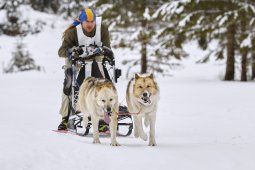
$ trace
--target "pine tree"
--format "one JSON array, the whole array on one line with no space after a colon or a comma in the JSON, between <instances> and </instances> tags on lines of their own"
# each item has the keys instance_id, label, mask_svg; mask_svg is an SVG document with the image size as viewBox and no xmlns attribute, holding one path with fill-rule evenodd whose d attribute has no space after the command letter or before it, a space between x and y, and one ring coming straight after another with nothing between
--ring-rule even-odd
<instances>
[{"instance_id":1,"label":"pine tree","mask_svg":"<svg viewBox=\"0 0 255 170\"><path fill-rule=\"evenodd\" d=\"M79 14L82 9L84 9L84 7L82 3L82 0L61 0L61 3L58 13L67 18L67 17L71 17L74 18L78 17Z\"/></svg>"},{"instance_id":2,"label":"pine tree","mask_svg":"<svg viewBox=\"0 0 255 170\"><path fill-rule=\"evenodd\" d=\"M3 7L6 11L6 15L7 21L3 26L2 24L2 29L3 33L11 36L15 36L20 34L22 33L20 29L19 18L19 14L17 10L17 9L22 2L23 4L23 0L7 0Z\"/></svg>"},{"instance_id":3,"label":"pine tree","mask_svg":"<svg viewBox=\"0 0 255 170\"><path fill-rule=\"evenodd\" d=\"M137 59L125 60L123 64L129 64L129 70L135 66L140 65L140 73L153 72L163 72L163 69L160 68L160 64L167 65L165 62L161 62L157 54L159 54L159 49L155 48L159 42L155 38L156 32L160 27L161 22L155 22L154 18L151 18L153 14L164 1L159 1L147 0L143 1L137 0L132 1L126 0L120 0L116 1L110 0L103 0L105 1L100 1L96 4L97 8L101 12L103 17L106 22L112 30L118 31L117 36L118 36L117 41L114 41L116 47L124 47L137 50L138 49L140 50L141 58Z\"/></svg>"},{"instance_id":4,"label":"pine tree","mask_svg":"<svg viewBox=\"0 0 255 170\"><path fill-rule=\"evenodd\" d=\"M60 5L60 0L28 0L32 7L33 8L36 10L43 12L50 12L57 13Z\"/></svg>"},{"instance_id":5,"label":"pine tree","mask_svg":"<svg viewBox=\"0 0 255 170\"><path fill-rule=\"evenodd\" d=\"M5 73L12 73L21 71L36 70L40 71L41 67L35 64L35 63L34 59L33 59L28 51L25 51L25 45L22 41L22 39L21 39L17 42L15 51L13 52L13 56L8 65L4 70Z\"/></svg>"},{"instance_id":6,"label":"pine tree","mask_svg":"<svg viewBox=\"0 0 255 170\"><path fill-rule=\"evenodd\" d=\"M173 1L164 2L153 15L153 22L157 23L158 25L157 32L155 36L155 38L157 46L155 49L155 56L157 56L157 58L161 63L165 63L170 67L168 68L173 68L177 65L176 62L171 62L171 60L180 60L183 58L187 57L188 55L183 49L183 45L187 38L186 32L185 31L181 29L179 31L178 26L180 22L180 16L177 14L182 10L178 7L181 7L181 1L177 1L171 0Z\"/></svg>"},{"instance_id":7,"label":"pine tree","mask_svg":"<svg viewBox=\"0 0 255 170\"><path fill-rule=\"evenodd\" d=\"M221 1L213 0L209 1L201 0L192 0L188 1L173 1L169 2L170 9L176 9L174 10L161 10L166 12L162 17L168 18L169 22L177 21L179 22L178 26L173 27L171 31L173 34L175 31L175 35L183 35L184 40L197 39L199 44L202 49L207 50L210 42L217 40L218 46L215 51L209 51L208 55L204 59L205 62L212 56L218 59L224 58L225 49L227 53L226 71L225 74L225 80L234 80L235 74L235 67L236 59L235 55L242 56L242 80L246 80L247 55L251 50L251 40L254 35L254 25L254 13L255 15L254 1L250 0L243 1L227 0ZM179 41L182 43L185 41Z\"/></svg>"},{"instance_id":8,"label":"pine tree","mask_svg":"<svg viewBox=\"0 0 255 170\"><path fill-rule=\"evenodd\" d=\"M241 76L240 80L243 81L247 81L248 71L247 67L250 63L248 59L248 54L252 54L252 37L255 37L254 30L255 23L254 22L255 9L254 6L254 1L250 0L242 1L233 1L233 0L228 2L227 11L220 15L218 17L222 19L226 18L226 15L229 19L227 21L223 22L223 26L226 26L235 25L235 36L233 41L235 42L233 50L236 55L241 58ZM234 64L232 65L233 69L235 69ZM234 80L234 78L230 80Z\"/></svg>"}]
</instances>

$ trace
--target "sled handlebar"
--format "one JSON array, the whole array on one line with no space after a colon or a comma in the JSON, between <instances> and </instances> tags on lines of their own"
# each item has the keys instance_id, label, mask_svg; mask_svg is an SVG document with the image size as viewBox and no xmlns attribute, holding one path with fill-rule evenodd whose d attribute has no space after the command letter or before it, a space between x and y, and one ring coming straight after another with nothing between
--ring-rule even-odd
<instances>
[{"instance_id":1,"label":"sled handlebar","mask_svg":"<svg viewBox=\"0 0 255 170\"><path fill-rule=\"evenodd\" d=\"M115 63L115 61L112 50L110 48L103 46L103 47L95 45L91 45L87 46L82 45L80 46L74 47L69 50L69 52L71 56L72 61L75 63L76 61L80 61L82 62L95 60L99 62L100 61L107 61L112 65L116 64Z\"/></svg>"}]
</instances>

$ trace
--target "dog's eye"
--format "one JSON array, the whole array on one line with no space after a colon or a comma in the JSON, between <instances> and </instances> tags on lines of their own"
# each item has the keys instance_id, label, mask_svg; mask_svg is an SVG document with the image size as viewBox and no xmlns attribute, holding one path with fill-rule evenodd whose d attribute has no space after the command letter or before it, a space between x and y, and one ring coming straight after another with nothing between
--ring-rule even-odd
<instances>
[{"instance_id":1,"label":"dog's eye","mask_svg":"<svg viewBox=\"0 0 255 170\"><path fill-rule=\"evenodd\" d=\"M150 88L152 86L148 85L147 88Z\"/></svg>"},{"instance_id":2,"label":"dog's eye","mask_svg":"<svg viewBox=\"0 0 255 170\"><path fill-rule=\"evenodd\" d=\"M144 88L141 86L139 86L139 88Z\"/></svg>"},{"instance_id":3,"label":"dog's eye","mask_svg":"<svg viewBox=\"0 0 255 170\"><path fill-rule=\"evenodd\" d=\"M102 100L103 103L105 103L105 100Z\"/></svg>"},{"instance_id":4,"label":"dog's eye","mask_svg":"<svg viewBox=\"0 0 255 170\"><path fill-rule=\"evenodd\" d=\"M112 101L114 99L110 98L109 101Z\"/></svg>"}]
</instances>

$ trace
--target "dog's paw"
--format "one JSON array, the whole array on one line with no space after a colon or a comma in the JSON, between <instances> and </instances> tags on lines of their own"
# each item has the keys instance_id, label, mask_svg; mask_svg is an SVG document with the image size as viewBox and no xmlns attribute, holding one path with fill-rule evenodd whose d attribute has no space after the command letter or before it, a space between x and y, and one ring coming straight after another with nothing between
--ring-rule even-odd
<instances>
[{"instance_id":1,"label":"dog's paw","mask_svg":"<svg viewBox=\"0 0 255 170\"><path fill-rule=\"evenodd\" d=\"M147 146L157 146L156 142L149 142L149 145Z\"/></svg>"},{"instance_id":2,"label":"dog's paw","mask_svg":"<svg viewBox=\"0 0 255 170\"><path fill-rule=\"evenodd\" d=\"M145 133L143 133L140 135L141 139L144 139L142 140L147 141L148 137Z\"/></svg>"},{"instance_id":3,"label":"dog's paw","mask_svg":"<svg viewBox=\"0 0 255 170\"><path fill-rule=\"evenodd\" d=\"M109 145L114 146L120 146L120 144L116 141L114 142L113 142Z\"/></svg>"},{"instance_id":4,"label":"dog's paw","mask_svg":"<svg viewBox=\"0 0 255 170\"><path fill-rule=\"evenodd\" d=\"M93 142L93 144L101 144L100 140L98 139L94 139Z\"/></svg>"},{"instance_id":5,"label":"dog's paw","mask_svg":"<svg viewBox=\"0 0 255 170\"><path fill-rule=\"evenodd\" d=\"M149 142L148 146L157 146L155 139L154 137L154 139L150 139Z\"/></svg>"}]
</instances>

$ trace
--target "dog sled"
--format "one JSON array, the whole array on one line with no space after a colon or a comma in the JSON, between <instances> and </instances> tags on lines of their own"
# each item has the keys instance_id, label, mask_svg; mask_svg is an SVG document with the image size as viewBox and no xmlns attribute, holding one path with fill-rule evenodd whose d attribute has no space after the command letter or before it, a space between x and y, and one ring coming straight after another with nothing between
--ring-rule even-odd
<instances>
[{"instance_id":1,"label":"dog sled","mask_svg":"<svg viewBox=\"0 0 255 170\"><path fill-rule=\"evenodd\" d=\"M83 127L83 114L78 112L76 109L79 93L79 88L84 79L90 76L97 78L103 77L108 79L114 83L117 83L118 78L121 76L121 70L115 67L115 62L114 57L110 58L104 54L112 53L111 49L105 47L101 47L94 45L88 46L80 46L77 48L69 51L69 59L71 67L71 76L69 80L72 82L69 91L70 96L69 100L68 125L68 130L80 136L87 136L92 128L91 118L88 116L88 123L87 127ZM133 121L131 115L130 115L126 106L119 106L118 122L117 127L117 135L122 136L128 136L132 133L133 125ZM100 120L99 125L99 130L100 134L109 134L109 125L105 120Z\"/></svg>"}]
</instances>

